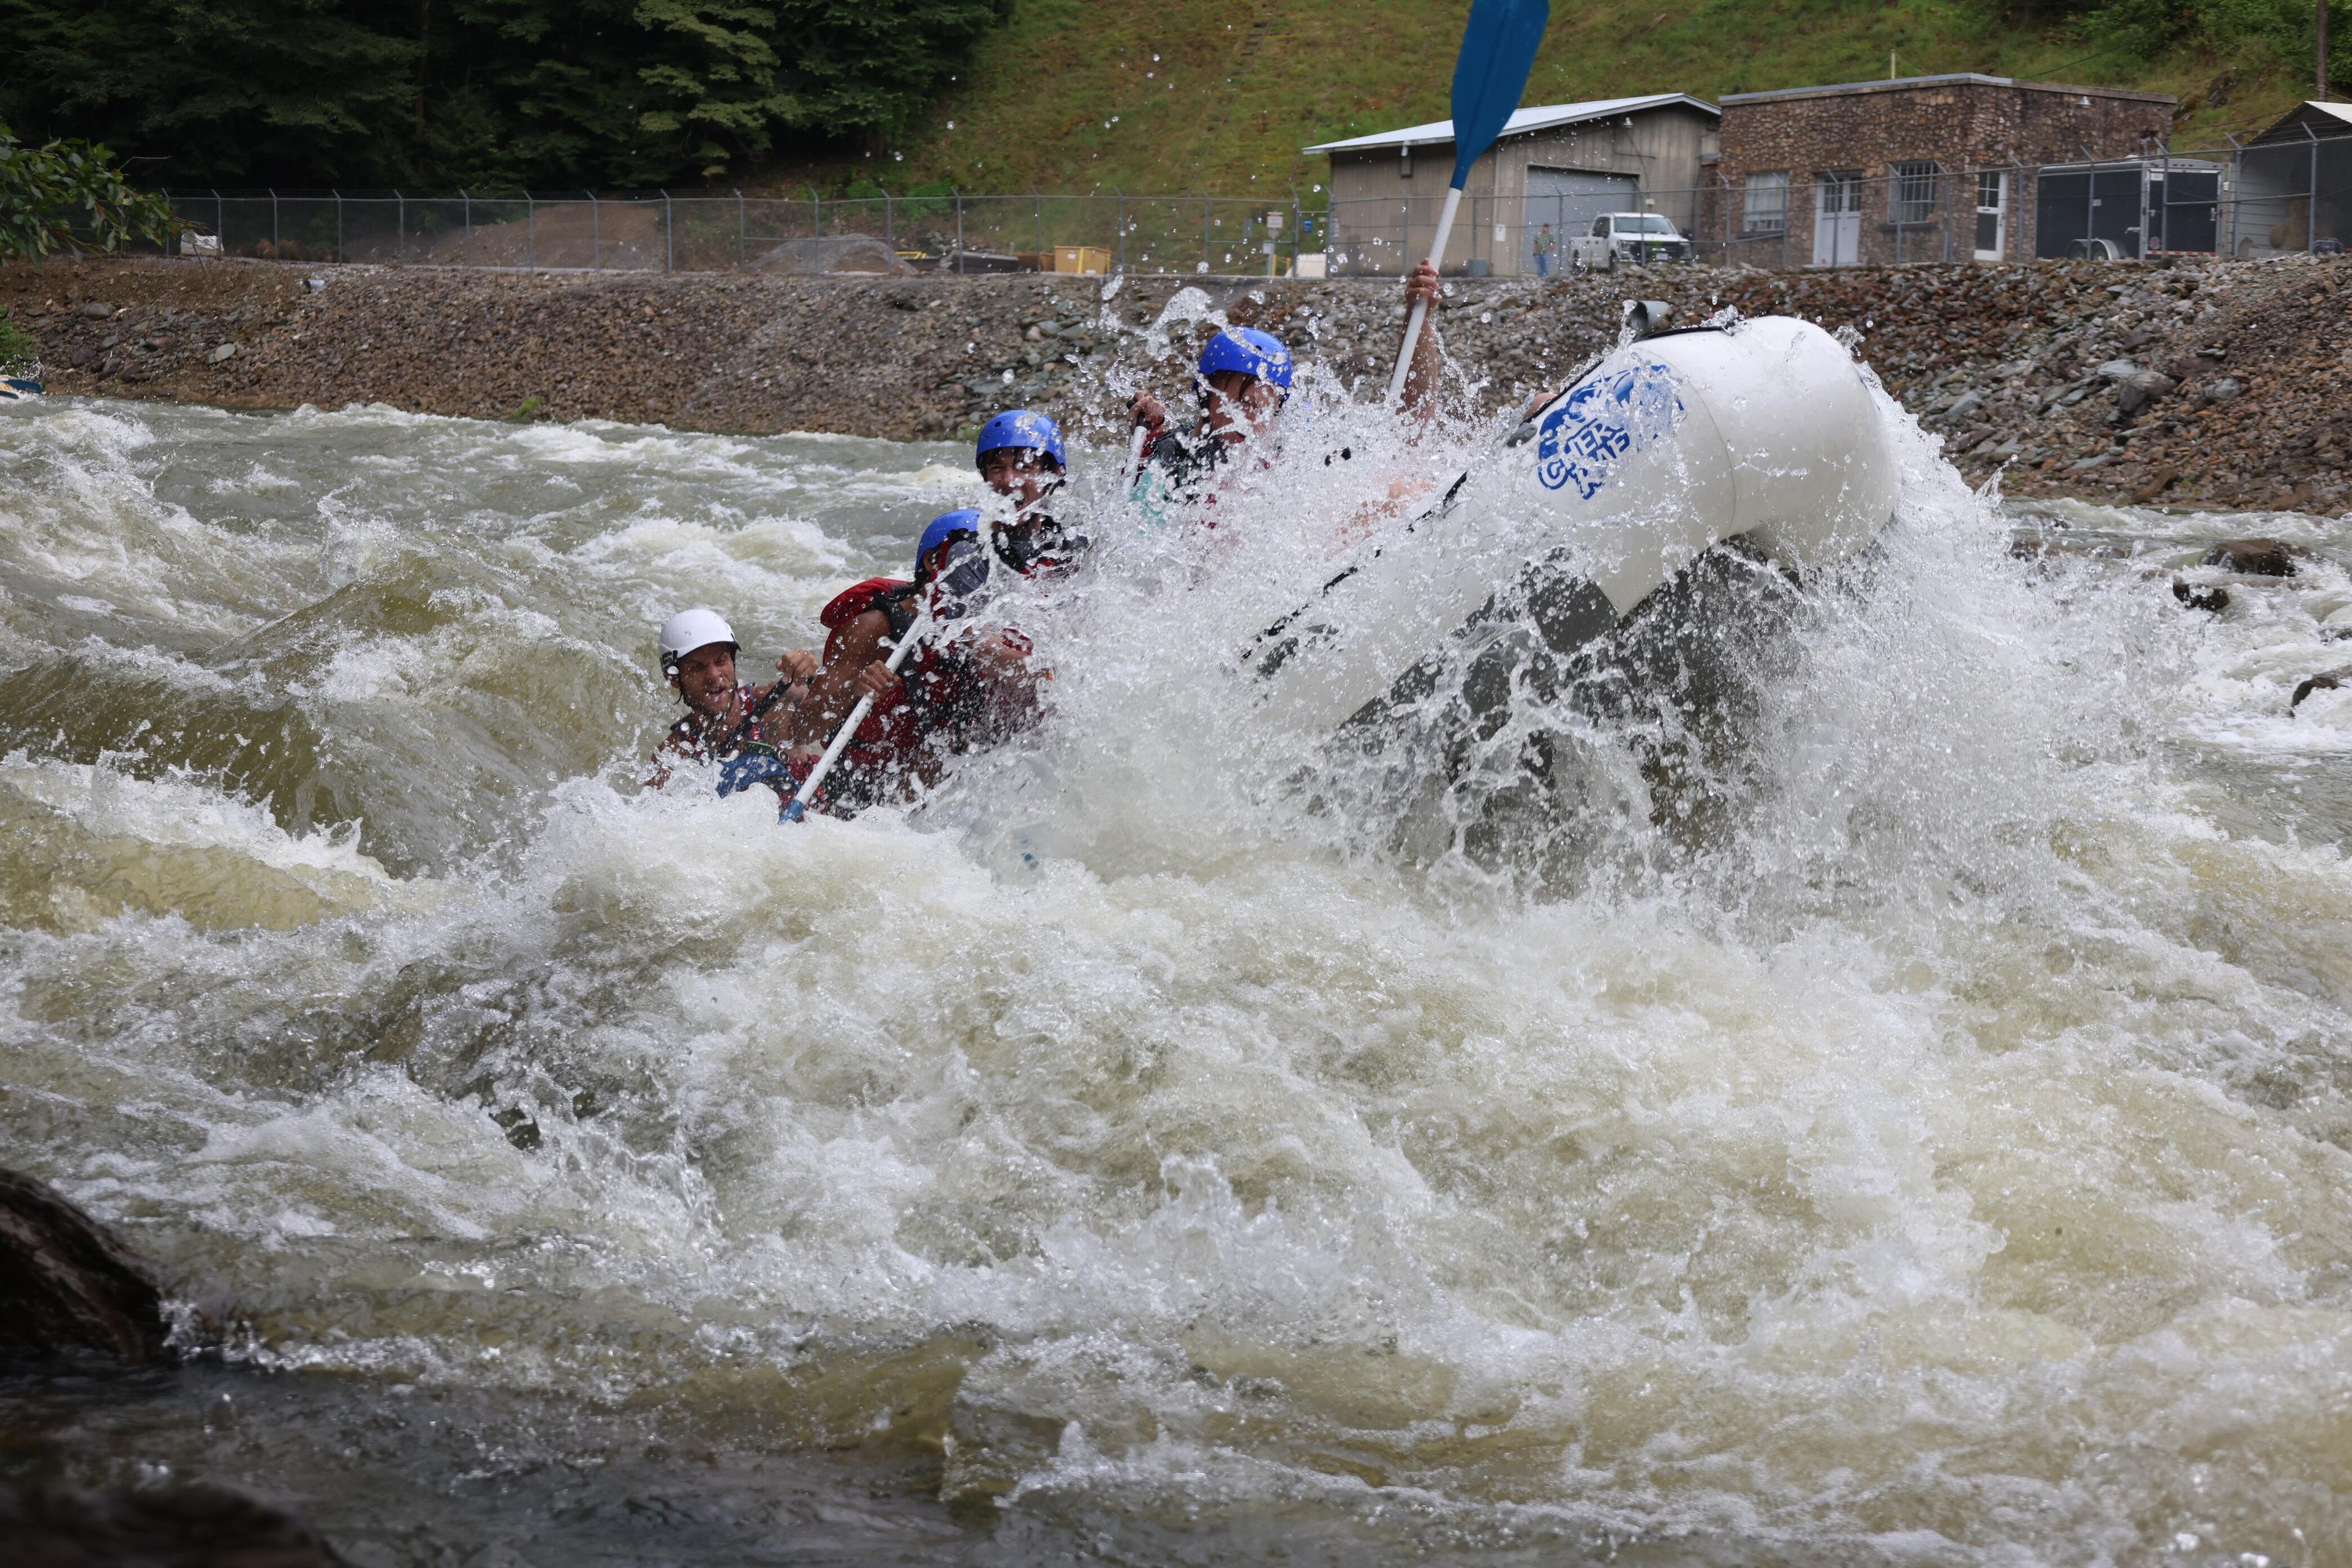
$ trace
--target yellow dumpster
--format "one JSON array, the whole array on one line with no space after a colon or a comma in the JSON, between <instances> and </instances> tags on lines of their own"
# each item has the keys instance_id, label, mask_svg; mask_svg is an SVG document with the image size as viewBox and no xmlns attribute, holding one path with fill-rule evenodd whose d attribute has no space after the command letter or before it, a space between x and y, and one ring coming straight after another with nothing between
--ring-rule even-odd
<instances>
[{"instance_id":1,"label":"yellow dumpster","mask_svg":"<svg viewBox=\"0 0 2352 1568\"><path fill-rule=\"evenodd\" d=\"M1111 253L1108 248L1087 246L1058 246L1053 251L1053 270L1058 273L1100 275L1108 271L1111 264Z\"/></svg>"}]
</instances>

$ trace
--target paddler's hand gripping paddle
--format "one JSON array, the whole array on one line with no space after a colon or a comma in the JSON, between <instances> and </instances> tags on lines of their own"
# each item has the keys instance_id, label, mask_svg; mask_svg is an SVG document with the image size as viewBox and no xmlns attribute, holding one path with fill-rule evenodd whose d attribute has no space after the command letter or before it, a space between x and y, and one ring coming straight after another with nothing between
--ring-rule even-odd
<instances>
[{"instance_id":1,"label":"paddler's hand gripping paddle","mask_svg":"<svg viewBox=\"0 0 2352 1568\"><path fill-rule=\"evenodd\" d=\"M1549 23L1549 0L1474 0L1454 78L1452 101L1453 128L1457 152L1456 163L1431 251L1431 260L1442 269L1446 247L1471 168L1502 132L1524 93L1536 52ZM1414 302L1387 397L1392 406L1401 399L1426 312L1426 301Z\"/></svg>"}]
</instances>

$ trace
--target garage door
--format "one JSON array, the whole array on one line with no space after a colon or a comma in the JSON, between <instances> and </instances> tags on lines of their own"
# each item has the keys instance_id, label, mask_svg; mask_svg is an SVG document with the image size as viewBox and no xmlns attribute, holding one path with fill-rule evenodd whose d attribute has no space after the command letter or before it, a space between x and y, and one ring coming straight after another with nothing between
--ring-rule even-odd
<instances>
[{"instance_id":1,"label":"garage door","mask_svg":"<svg viewBox=\"0 0 2352 1568\"><path fill-rule=\"evenodd\" d=\"M1527 233L1535 235L1542 224L1549 224L1556 237L1587 233L1595 216L1610 212L1640 210L1635 176L1532 167L1527 173Z\"/></svg>"}]
</instances>

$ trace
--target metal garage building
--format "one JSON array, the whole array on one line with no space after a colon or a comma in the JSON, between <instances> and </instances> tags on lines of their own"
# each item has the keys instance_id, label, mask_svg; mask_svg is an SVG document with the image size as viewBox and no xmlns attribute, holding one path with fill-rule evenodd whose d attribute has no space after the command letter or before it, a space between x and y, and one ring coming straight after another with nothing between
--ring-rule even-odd
<instances>
[{"instance_id":1,"label":"metal garage building","mask_svg":"<svg viewBox=\"0 0 2352 1568\"><path fill-rule=\"evenodd\" d=\"M1556 237L1580 231L1600 212L1648 210L1666 216L1687 234L1696 222L1702 159L1715 153L1719 110L1687 94L1670 93L1519 109L1494 147L1474 165L1443 268L1449 272L1508 276L1534 272L1533 239L1548 223ZM1331 158L1332 264L1337 272L1359 275L1399 275L1423 256L1431 241L1455 159L1451 120L1311 146Z\"/></svg>"}]
</instances>

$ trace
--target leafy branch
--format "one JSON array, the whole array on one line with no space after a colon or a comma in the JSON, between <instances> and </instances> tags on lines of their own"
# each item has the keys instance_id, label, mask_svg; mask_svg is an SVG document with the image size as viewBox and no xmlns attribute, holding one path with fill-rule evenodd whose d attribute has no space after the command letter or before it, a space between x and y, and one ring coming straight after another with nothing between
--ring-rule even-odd
<instances>
[{"instance_id":1,"label":"leafy branch","mask_svg":"<svg viewBox=\"0 0 2352 1568\"><path fill-rule=\"evenodd\" d=\"M110 149L85 142L56 141L30 148L21 143L7 125L0 122L0 258L39 258L54 253L111 251L140 238L167 247L184 225L162 196L132 188L115 166Z\"/></svg>"}]
</instances>

